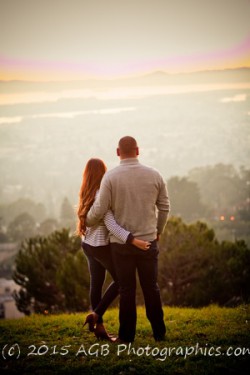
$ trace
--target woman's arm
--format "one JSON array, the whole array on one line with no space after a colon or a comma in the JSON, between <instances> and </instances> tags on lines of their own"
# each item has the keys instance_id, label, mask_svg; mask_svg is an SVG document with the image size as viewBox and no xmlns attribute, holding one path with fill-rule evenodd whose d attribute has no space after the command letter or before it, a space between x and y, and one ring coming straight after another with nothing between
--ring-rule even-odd
<instances>
[{"instance_id":1,"label":"woman's arm","mask_svg":"<svg viewBox=\"0 0 250 375\"><path fill-rule=\"evenodd\" d=\"M104 217L104 222L108 230L116 237L124 243L131 243L135 246L143 250L147 250L150 246L150 243L146 241L141 240L134 238L132 234L128 231L123 228L116 222L113 214L111 210L108 210Z\"/></svg>"}]
</instances>

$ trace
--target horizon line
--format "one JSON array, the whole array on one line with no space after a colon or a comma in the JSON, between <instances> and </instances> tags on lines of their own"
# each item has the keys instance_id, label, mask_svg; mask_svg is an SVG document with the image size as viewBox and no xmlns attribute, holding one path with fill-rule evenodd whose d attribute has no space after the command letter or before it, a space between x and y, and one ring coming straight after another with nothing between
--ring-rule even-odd
<instances>
[{"instance_id":1,"label":"horizon line","mask_svg":"<svg viewBox=\"0 0 250 375\"><path fill-rule=\"evenodd\" d=\"M147 73L137 74L133 74L124 76L110 77L93 77L77 79L55 80L38 80L16 79L0 79L0 83L15 83L13 82L20 83L67 83L74 82L99 81L108 82L124 80L144 78L150 76L157 75L161 74L167 76L185 76L194 74L205 73L222 72L229 71L246 70L250 70L250 66L238 66L240 67L210 69L190 70L191 71L170 72L162 70L157 69Z\"/></svg>"}]
</instances>

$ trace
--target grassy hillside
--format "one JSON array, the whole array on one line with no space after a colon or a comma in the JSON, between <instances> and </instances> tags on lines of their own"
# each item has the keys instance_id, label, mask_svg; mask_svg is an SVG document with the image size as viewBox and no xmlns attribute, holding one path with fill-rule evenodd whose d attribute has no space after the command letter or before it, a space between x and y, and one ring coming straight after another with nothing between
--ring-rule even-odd
<instances>
[{"instance_id":1,"label":"grassy hillside","mask_svg":"<svg viewBox=\"0 0 250 375\"><path fill-rule=\"evenodd\" d=\"M40 316L36 315L18 320L0 321L0 363L1 373L26 374L91 374L111 375L140 374L189 374L193 375L210 374L247 374L250 366L250 306L242 306L233 309L211 306L204 309L164 308L167 331L166 342L157 343L153 340L150 325L146 318L144 308L138 308L138 316L136 340L130 347L96 340L94 336L82 325L86 314L80 314L49 316ZM105 318L107 330L115 334L118 329L118 309L112 309L107 312Z\"/></svg>"}]
</instances>

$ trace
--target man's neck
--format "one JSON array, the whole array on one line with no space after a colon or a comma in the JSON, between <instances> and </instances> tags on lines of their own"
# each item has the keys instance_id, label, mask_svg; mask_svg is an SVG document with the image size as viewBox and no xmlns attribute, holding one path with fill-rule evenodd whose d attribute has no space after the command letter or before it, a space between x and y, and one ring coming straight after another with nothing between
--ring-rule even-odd
<instances>
[{"instance_id":1,"label":"man's neck","mask_svg":"<svg viewBox=\"0 0 250 375\"><path fill-rule=\"evenodd\" d=\"M139 160L136 156L135 158L129 157L131 158L126 158L120 159L120 164L129 164L133 163L131 164L139 163Z\"/></svg>"},{"instance_id":2,"label":"man's neck","mask_svg":"<svg viewBox=\"0 0 250 375\"><path fill-rule=\"evenodd\" d=\"M131 159L137 159L137 155L130 156L120 155L120 160Z\"/></svg>"}]
</instances>

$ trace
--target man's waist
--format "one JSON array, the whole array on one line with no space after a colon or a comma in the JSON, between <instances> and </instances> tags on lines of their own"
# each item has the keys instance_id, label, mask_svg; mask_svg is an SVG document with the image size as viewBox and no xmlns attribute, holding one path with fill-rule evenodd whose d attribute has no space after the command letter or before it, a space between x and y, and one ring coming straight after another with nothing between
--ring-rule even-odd
<instances>
[{"instance_id":1,"label":"man's waist","mask_svg":"<svg viewBox=\"0 0 250 375\"><path fill-rule=\"evenodd\" d=\"M146 241L154 241L157 237L157 233L155 230L154 232L146 234L134 234L132 233L135 238ZM116 237L114 235L110 234L110 242L113 243L118 243L123 244L123 242Z\"/></svg>"}]
</instances>

